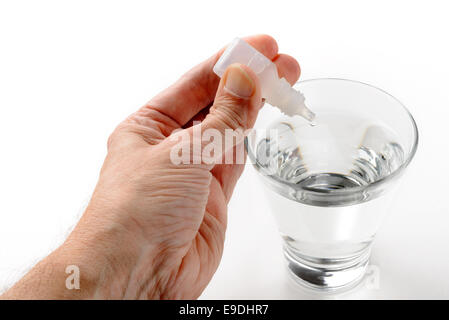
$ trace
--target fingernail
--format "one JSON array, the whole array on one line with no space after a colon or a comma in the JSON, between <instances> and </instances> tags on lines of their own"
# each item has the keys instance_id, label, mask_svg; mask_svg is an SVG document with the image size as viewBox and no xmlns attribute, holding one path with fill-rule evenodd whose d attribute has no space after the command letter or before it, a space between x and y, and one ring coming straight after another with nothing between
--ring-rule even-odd
<instances>
[{"instance_id":1,"label":"fingernail","mask_svg":"<svg viewBox=\"0 0 449 320\"><path fill-rule=\"evenodd\" d=\"M244 98L248 98L252 96L254 92L254 84L252 79L246 71L237 64L229 66L225 82L225 88L233 94L239 97Z\"/></svg>"}]
</instances>

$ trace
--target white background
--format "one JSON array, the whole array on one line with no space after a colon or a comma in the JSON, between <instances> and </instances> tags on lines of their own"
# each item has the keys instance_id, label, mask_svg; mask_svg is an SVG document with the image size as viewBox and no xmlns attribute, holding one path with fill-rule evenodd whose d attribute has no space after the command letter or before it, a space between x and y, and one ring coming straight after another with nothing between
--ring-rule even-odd
<instances>
[{"instance_id":1,"label":"white background","mask_svg":"<svg viewBox=\"0 0 449 320\"><path fill-rule=\"evenodd\" d=\"M182 1L2 1L0 6L0 288L6 288L38 260L60 244L81 213L95 184L106 150L107 137L119 122L194 65L208 57L235 37L267 32L278 40L280 51L295 56L302 66L302 79L321 77L339 77L365 81L386 90L403 102L415 117L420 131L420 142L417 155L405 176L390 214L378 234L373 251L372 263L381 271L379 289L364 286L339 298L449 298L449 232L448 177L449 77L448 9L444 1L254 1ZM281 252L281 245L274 222L257 188L253 168L247 167L229 206L229 226L222 263L202 298L279 298L294 299L323 297L307 293L290 284L286 277Z\"/></svg>"}]
</instances>

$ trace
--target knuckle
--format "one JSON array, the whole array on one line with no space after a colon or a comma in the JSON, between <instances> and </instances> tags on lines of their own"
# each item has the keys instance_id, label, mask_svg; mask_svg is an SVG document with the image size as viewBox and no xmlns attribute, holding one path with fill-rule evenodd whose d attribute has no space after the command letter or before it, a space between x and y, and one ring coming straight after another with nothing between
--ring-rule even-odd
<instances>
[{"instance_id":1,"label":"knuckle","mask_svg":"<svg viewBox=\"0 0 449 320\"><path fill-rule=\"evenodd\" d=\"M215 102L210 111L211 115L212 114L227 127L233 129L242 128L246 128L247 116L247 112L248 102L243 99L239 98L229 97L225 97Z\"/></svg>"}]
</instances>

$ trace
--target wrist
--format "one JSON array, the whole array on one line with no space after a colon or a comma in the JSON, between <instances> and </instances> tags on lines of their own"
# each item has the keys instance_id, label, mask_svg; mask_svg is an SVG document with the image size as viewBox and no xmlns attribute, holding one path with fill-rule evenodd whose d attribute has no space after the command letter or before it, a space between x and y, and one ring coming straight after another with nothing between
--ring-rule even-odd
<instances>
[{"instance_id":1,"label":"wrist","mask_svg":"<svg viewBox=\"0 0 449 320\"><path fill-rule=\"evenodd\" d=\"M94 283L85 278L77 278L79 274L72 273L74 269L63 257L61 254L62 246L47 257L38 263L20 280L0 298L5 299L15 299L26 300L37 299L41 300L54 299L87 299L91 298L94 291Z\"/></svg>"},{"instance_id":2,"label":"wrist","mask_svg":"<svg viewBox=\"0 0 449 320\"><path fill-rule=\"evenodd\" d=\"M80 290L83 290L83 283L85 283L84 294L89 298L100 299L145 298L160 298L171 275L164 272L167 261L165 252L153 241L150 233L142 231L135 219L130 219L129 210L115 211L111 209L105 212L106 208L90 205L75 229L61 248L61 255L66 262L79 267L81 277Z\"/></svg>"},{"instance_id":3,"label":"wrist","mask_svg":"<svg viewBox=\"0 0 449 320\"><path fill-rule=\"evenodd\" d=\"M106 222L98 221L95 216L91 217L91 212L86 212L81 220L75 229L60 249L59 255L61 260L67 265L74 266L79 269L80 281L80 290L86 298L97 299L120 299L124 297L128 286L132 271L138 258L138 249L135 245L126 229L119 225L113 226Z\"/></svg>"}]
</instances>

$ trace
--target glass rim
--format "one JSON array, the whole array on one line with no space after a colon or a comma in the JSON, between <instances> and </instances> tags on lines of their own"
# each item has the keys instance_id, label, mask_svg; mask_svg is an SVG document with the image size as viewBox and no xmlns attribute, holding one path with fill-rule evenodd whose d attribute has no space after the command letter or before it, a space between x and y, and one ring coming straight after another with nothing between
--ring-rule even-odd
<instances>
[{"instance_id":1,"label":"glass rim","mask_svg":"<svg viewBox=\"0 0 449 320\"><path fill-rule=\"evenodd\" d=\"M363 192L370 189L376 188L390 181L401 174L408 166L415 155L418 147L419 135L416 122L412 115L405 105L399 100L388 92L373 85L361 81L341 78L326 77L324 78L316 78L297 81L294 85L311 82L332 80L333 81L339 81L350 82L359 85L370 87L388 96L397 102L402 108L408 116L413 128L414 139L412 147L406 159L398 168L388 175L368 184L345 189L317 190L306 187L302 187L295 183L291 183L271 174L263 175L278 184L287 185L296 190L302 190L310 194L320 196L325 194L336 195L349 195ZM255 166L258 162L248 141L248 137L245 137L244 144L249 157L258 172L263 171L263 166Z\"/></svg>"}]
</instances>

